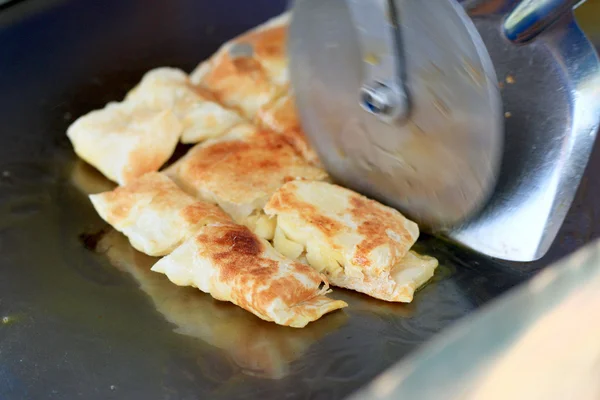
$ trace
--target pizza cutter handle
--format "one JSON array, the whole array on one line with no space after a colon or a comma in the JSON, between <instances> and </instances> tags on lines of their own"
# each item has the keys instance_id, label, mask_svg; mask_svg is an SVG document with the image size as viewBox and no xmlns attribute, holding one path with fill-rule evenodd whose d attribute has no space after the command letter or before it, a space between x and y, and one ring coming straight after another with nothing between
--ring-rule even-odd
<instances>
[{"instance_id":1,"label":"pizza cutter handle","mask_svg":"<svg viewBox=\"0 0 600 400\"><path fill-rule=\"evenodd\" d=\"M586 1L584 0L522 0L512 11L506 18L503 26L506 37L511 41L519 44L529 42L563 16L571 13L573 8Z\"/></svg>"},{"instance_id":2,"label":"pizza cutter handle","mask_svg":"<svg viewBox=\"0 0 600 400\"><path fill-rule=\"evenodd\" d=\"M410 102L406 83L402 36L397 11L393 0L346 0L351 15L361 52L363 67L363 80L359 95L359 103L365 111L375 116L380 120L389 124L408 118Z\"/></svg>"}]
</instances>

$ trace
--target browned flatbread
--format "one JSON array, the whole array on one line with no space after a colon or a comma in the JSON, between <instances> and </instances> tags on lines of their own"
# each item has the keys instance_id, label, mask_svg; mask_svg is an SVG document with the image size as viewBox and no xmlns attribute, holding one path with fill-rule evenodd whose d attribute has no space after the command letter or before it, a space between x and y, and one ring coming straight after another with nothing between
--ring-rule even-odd
<instances>
[{"instance_id":1,"label":"browned flatbread","mask_svg":"<svg viewBox=\"0 0 600 400\"><path fill-rule=\"evenodd\" d=\"M235 112L220 105L211 93L195 87L189 82L189 78L183 71L173 68L162 67L150 71L146 73L139 84L127 94L126 102L145 105L154 109L165 110L172 110L182 126L181 143L197 143L206 139L219 136L244 119Z\"/></svg>"},{"instance_id":2,"label":"browned flatbread","mask_svg":"<svg viewBox=\"0 0 600 400\"><path fill-rule=\"evenodd\" d=\"M302 327L327 313L347 306L346 302L333 300L325 296L329 291L326 278L307 265L289 260L278 252L265 240L252 233L247 227L234 224L216 224L202 227L197 235L191 238L169 255L165 257L153 266L152 270L163 273L174 283L181 286L193 286L211 295L218 300L229 301L251 312L264 320L293 327Z\"/></svg>"},{"instance_id":3,"label":"browned flatbread","mask_svg":"<svg viewBox=\"0 0 600 400\"><path fill-rule=\"evenodd\" d=\"M182 127L176 115L169 109L161 109L151 108L141 104L121 103L109 103L105 108L91 112L79 118L68 129L67 134L78 156L96 168L111 180L120 184L125 184L132 181L148 172L157 171L172 155L180 137Z\"/></svg>"},{"instance_id":4,"label":"browned flatbread","mask_svg":"<svg viewBox=\"0 0 600 400\"><path fill-rule=\"evenodd\" d=\"M227 106L237 110L249 120L261 127L270 129L284 136L295 149L312 164L320 165L317 155L308 142L299 122L293 96L290 91L289 85L287 52L286 45L289 14L284 14L224 44L214 56L199 65L191 75L191 79L194 84L213 92L220 101Z\"/></svg>"},{"instance_id":5,"label":"browned flatbread","mask_svg":"<svg viewBox=\"0 0 600 400\"><path fill-rule=\"evenodd\" d=\"M328 178L326 172L310 164L296 153L283 136L271 132L259 130L254 125L239 125L220 138L196 145L186 155L167 170L167 174L186 191L203 200L216 203L233 217L238 223L242 223L250 227L262 237L272 238L274 224L263 217L262 209L273 193L287 181L298 179L320 180Z\"/></svg>"},{"instance_id":6,"label":"browned flatbread","mask_svg":"<svg viewBox=\"0 0 600 400\"><path fill-rule=\"evenodd\" d=\"M301 259L327 276L332 285L359 291L380 299L391 301L411 302L416 289L432 277L438 261L431 257L419 255L409 250L418 238L419 232L417 225L403 216L397 211L342 187L324 182L296 181L287 183L276 192L265 207L264 211L267 215L277 219L273 242L276 249L292 259Z\"/></svg>"},{"instance_id":7,"label":"browned flatbread","mask_svg":"<svg viewBox=\"0 0 600 400\"><path fill-rule=\"evenodd\" d=\"M287 90L288 80L286 45L288 15L284 15L271 21L224 44L214 56L199 65L191 75L192 83L212 91L224 105L238 110L249 120L253 119L260 108L277 97L279 93Z\"/></svg>"},{"instance_id":8,"label":"browned flatbread","mask_svg":"<svg viewBox=\"0 0 600 400\"><path fill-rule=\"evenodd\" d=\"M146 254L156 256L168 254L196 232L201 227L209 223L222 222L228 222L232 220L216 205L200 201L185 193L167 177L161 173L156 172L147 174L125 186L119 187L112 191L91 195L90 198L99 215L116 229L128 237L133 247Z\"/></svg>"},{"instance_id":9,"label":"browned flatbread","mask_svg":"<svg viewBox=\"0 0 600 400\"><path fill-rule=\"evenodd\" d=\"M256 117L256 121L259 126L268 128L284 136L293 147L308 161L316 165L321 165L316 153L308 141L302 128L300 123L293 96L290 91L285 93L259 109Z\"/></svg>"}]
</instances>

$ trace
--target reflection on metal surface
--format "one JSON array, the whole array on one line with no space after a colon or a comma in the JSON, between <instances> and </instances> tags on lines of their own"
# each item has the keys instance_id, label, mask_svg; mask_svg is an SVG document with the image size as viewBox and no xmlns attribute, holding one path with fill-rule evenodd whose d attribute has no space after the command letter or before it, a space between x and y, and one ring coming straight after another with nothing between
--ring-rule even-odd
<instances>
[{"instance_id":1,"label":"reflection on metal surface","mask_svg":"<svg viewBox=\"0 0 600 400\"><path fill-rule=\"evenodd\" d=\"M354 397L369 399L401 399L440 400L518 399L559 400L566 399L597 400L600 395L600 341L600 321L597 316L600 305L600 241L595 243L547 269L530 281L451 329L405 361L395 366Z\"/></svg>"},{"instance_id":2,"label":"reflection on metal surface","mask_svg":"<svg viewBox=\"0 0 600 400\"><path fill-rule=\"evenodd\" d=\"M95 194L115 189L116 184L110 181L106 178L97 170L79 158L75 162L75 164L71 173L71 183L85 195Z\"/></svg>"},{"instance_id":3,"label":"reflection on metal surface","mask_svg":"<svg viewBox=\"0 0 600 400\"><path fill-rule=\"evenodd\" d=\"M561 18L571 13L571 10L582 0L539 0L535 1L522 1L508 14L503 23L504 32L507 38L516 43L524 43L533 39L542 32L548 29L554 23Z\"/></svg>"}]
</instances>

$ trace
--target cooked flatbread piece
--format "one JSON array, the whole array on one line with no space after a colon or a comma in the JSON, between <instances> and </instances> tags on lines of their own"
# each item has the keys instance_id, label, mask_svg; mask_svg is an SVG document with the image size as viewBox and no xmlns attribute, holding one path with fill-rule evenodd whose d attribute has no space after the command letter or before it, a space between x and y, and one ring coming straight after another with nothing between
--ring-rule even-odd
<instances>
[{"instance_id":1,"label":"cooked flatbread piece","mask_svg":"<svg viewBox=\"0 0 600 400\"><path fill-rule=\"evenodd\" d=\"M246 225L261 237L269 239L273 237L275 224L273 220L265 216L262 209L272 195L287 181L298 179L320 180L328 178L325 171L310 164L300 156L295 151L282 136L268 131L263 131L250 124L242 124L235 127L222 137L196 145L181 159L171 166L166 172L179 186L189 193L203 200L217 204L234 218L236 222Z\"/></svg>"},{"instance_id":2,"label":"cooked flatbread piece","mask_svg":"<svg viewBox=\"0 0 600 400\"><path fill-rule=\"evenodd\" d=\"M191 75L191 80L194 84L212 91L223 104L238 110L250 121L283 135L296 150L311 163L319 164L318 157L308 142L301 127L296 112L294 98L289 88L288 64L286 44L290 13L286 13L224 44L214 56L199 65Z\"/></svg>"},{"instance_id":3,"label":"cooked flatbread piece","mask_svg":"<svg viewBox=\"0 0 600 400\"><path fill-rule=\"evenodd\" d=\"M100 171L109 179L122 185L132 181L148 172L157 171L172 155L180 137L182 127L176 115L169 109L160 110L140 105L124 103L109 103L105 108L91 112L79 118L68 128L67 133L77 155Z\"/></svg>"},{"instance_id":4,"label":"cooked flatbread piece","mask_svg":"<svg viewBox=\"0 0 600 400\"><path fill-rule=\"evenodd\" d=\"M96 210L102 218L116 229L126 235L134 248L146 254L154 256L160 256L168 254L199 230L202 226L211 223L232 221L217 205L200 201L182 191L178 186L160 172L149 173L126 185L119 187L112 191L91 195L90 199Z\"/></svg>"},{"instance_id":5,"label":"cooked flatbread piece","mask_svg":"<svg viewBox=\"0 0 600 400\"><path fill-rule=\"evenodd\" d=\"M416 289L432 277L438 261L431 257L419 255L409 250L418 238L419 232L417 225L395 210L342 187L324 182L296 181L287 183L276 192L264 208L265 214L277 219L273 243L276 249L288 257L305 261L316 270L325 274L332 285L352 289L382 300L402 302L411 302Z\"/></svg>"},{"instance_id":6,"label":"cooked flatbread piece","mask_svg":"<svg viewBox=\"0 0 600 400\"><path fill-rule=\"evenodd\" d=\"M179 69L162 67L152 70L146 73L141 81L126 97L127 102L142 104L155 109L172 110L182 124L181 143L197 143L208 138L219 136L242 121L242 117L232 110L224 107L218 103L212 94L200 88L192 86L187 75Z\"/></svg>"},{"instance_id":7,"label":"cooked flatbread piece","mask_svg":"<svg viewBox=\"0 0 600 400\"><path fill-rule=\"evenodd\" d=\"M290 15L287 13L268 21L264 24L226 43L208 60L200 64L191 74L191 80L193 84L207 89L214 93L221 102L227 106L239 110L247 119L252 120L260 108L277 97L279 93L286 91L289 83L286 48L287 30Z\"/></svg>"},{"instance_id":8,"label":"cooked flatbread piece","mask_svg":"<svg viewBox=\"0 0 600 400\"><path fill-rule=\"evenodd\" d=\"M261 319L292 327L303 327L327 313L347 306L346 302L330 299L324 295L330 291L325 277L307 265L289 260L278 252L265 240L252 233L247 227L235 224L215 224L202 227L198 233L152 267L153 271L163 273L174 283L180 286L194 286L218 300L229 301L253 313Z\"/></svg>"}]
</instances>

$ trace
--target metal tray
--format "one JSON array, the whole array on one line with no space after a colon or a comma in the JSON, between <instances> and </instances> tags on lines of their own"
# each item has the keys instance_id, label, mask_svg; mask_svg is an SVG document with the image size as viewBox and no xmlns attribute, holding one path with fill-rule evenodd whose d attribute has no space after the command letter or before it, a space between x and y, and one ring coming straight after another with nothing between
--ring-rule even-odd
<instances>
[{"instance_id":1,"label":"metal tray","mask_svg":"<svg viewBox=\"0 0 600 400\"><path fill-rule=\"evenodd\" d=\"M349 291L335 290L335 295L351 304L344 312L334 313L302 330L283 328L259 320L229 304L219 303L196 291L168 284L163 277L146 271L153 260L135 252L99 219L84 193L108 184L89 167L76 159L64 132L75 117L123 96L149 68L164 65L178 66L188 70L215 51L220 43L284 10L286 1L260 0L195 1L94 0L25 0L0 11L0 316L0 399L122 398L165 399L228 398L335 399L347 396L454 321L536 273L542 267L600 235L600 216L596 203L600 182L591 178L589 173L600 168L600 147L595 148L588 170L561 232L546 258L530 264L505 263L486 258L428 236L418 244L442 263L433 281L420 291L411 305L386 304ZM108 238L112 241L100 251L93 251Z\"/></svg>"}]
</instances>

